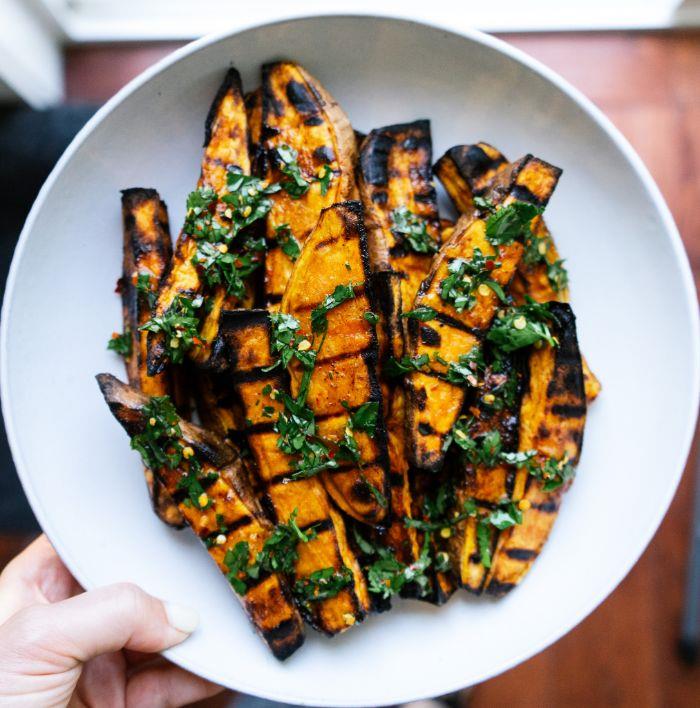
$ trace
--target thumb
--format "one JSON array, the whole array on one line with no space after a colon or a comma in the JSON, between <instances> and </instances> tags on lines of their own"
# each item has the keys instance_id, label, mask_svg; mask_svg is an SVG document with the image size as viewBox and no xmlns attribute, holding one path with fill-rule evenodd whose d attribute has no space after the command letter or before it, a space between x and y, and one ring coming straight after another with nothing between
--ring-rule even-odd
<instances>
[{"instance_id":1,"label":"thumb","mask_svg":"<svg viewBox=\"0 0 700 708\"><path fill-rule=\"evenodd\" d=\"M166 603L148 594L135 585L125 583L99 588L50 605L34 605L20 612L6 623L15 625L9 636L20 642L27 642L26 650L34 660L60 663L66 668L86 661L98 655L113 652L124 648L147 653L158 652L181 642L196 628L199 619L196 611L181 605ZM18 646L19 654L25 653Z\"/></svg>"}]
</instances>

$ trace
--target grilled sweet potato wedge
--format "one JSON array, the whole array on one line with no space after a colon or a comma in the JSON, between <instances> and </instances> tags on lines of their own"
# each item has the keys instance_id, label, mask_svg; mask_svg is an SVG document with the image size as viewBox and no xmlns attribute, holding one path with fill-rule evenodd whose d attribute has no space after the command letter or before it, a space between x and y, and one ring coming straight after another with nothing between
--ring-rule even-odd
<instances>
[{"instance_id":1,"label":"grilled sweet potato wedge","mask_svg":"<svg viewBox=\"0 0 700 708\"><path fill-rule=\"evenodd\" d=\"M436 312L435 319L428 322L410 320L407 353L412 358L427 356L430 361L419 370L407 374L407 427L409 460L418 467L433 470L439 469L444 457L443 445L465 402L466 387L445 380L450 365L458 362L460 356L469 353L479 346L497 311L499 300L495 292L489 287L476 291L474 305L460 312L441 297L442 282L450 275L449 266L456 258L473 259L477 248L485 258L493 257L500 266L492 271L492 280L503 288L509 286L523 253L523 245L518 240L495 250L486 237L486 221L465 216L460 219L451 239L435 257L430 273L423 283L414 302L414 308L430 307ZM562 170L529 155L516 163L498 180L492 191L493 202L505 205L516 199L540 206L546 205L558 181Z\"/></svg>"},{"instance_id":2,"label":"grilled sweet potato wedge","mask_svg":"<svg viewBox=\"0 0 700 708\"><path fill-rule=\"evenodd\" d=\"M472 145L460 145L450 148L435 164L434 171L443 185L459 213L471 213L474 209L473 198L479 196L483 196L489 192L493 180L503 171L508 168L508 161L495 147L483 142Z\"/></svg>"},{"instance_id":3,"label":"grilled sweet potato wedge","mask_svg":"<svg viewBox=\"0 0 700 708\"><path fill-rule=\"evenodd\" d=\"M276 308L280 302L294 265L292 258L280 247L281 237L289 238L289 233L301 245L315 227L323 209L333 204L352 198L356 190L354 175L356 148L354 132L346 115L325 88L300 65L289 61L282 61L263 66L262 105L262 133L265 156L266 178L271 182L282 182L283 189L272 196L273 204L267 219L268 251L266 257L264 290L267 304Z\"/></svg>"},{"instance_id":4,"label":"grilled sweet potato wedge","mask_svg":"<svg viewBox=\"0 0 700 708\"><path fill-rule=\"evenodd\" d=\"M522 380L519 355L502 355L497 368L492 365L485 372L483 384L479 391L479 398L468 410L474 421L470 436L477 438L494 430L499 434L503 452L517 452ZM455 459L452 463L455 485L455 508L457 512L461 511L468 500L473 500L480 512L488 510L497 504L510 500L513 494L516 475L516 468L502 461L491 467L486 465L465 463ZM462 587L477 594L482 591L487 572L479 553L478 534L478 520L476 516L469 516L456 524L447 544L452 566ZM487 528L488 532L493 536L493 528Z\"/></svg>"},{"instance_id":5,"label":"grilled sweet potato wedge","mask_svg":"<svg viewBox=\"0 0 700 708\"><path fill-rule=\"evenodd\" d=\"M230 168L236 168L246 175L250 175L251 167L248 146L247 116L238 71L230 68L211 106L206 122L204 149L197 188L212 188L220 197L227 193L227 173ZM227 294L224 285L207 288L198 266L191 262L197 251L197 239L183 230L178 238L171 266L159 292L155 308L155 315L163 316L179 296L192 299L206 291L209 300L207 311L200 323L198 340L188 353L192 359L200 365L215 365L219 362L214 346L217 342L218 320L223 307L233 307L239 304L237 298ZM165 336L162 332L150 332L149 337L148 369L151 375L159 373L164 369L167 359ZM226 215L228 205L218 200L215 205L216 210L215 221L223 225L231 222Z\"/></svg>"},{"instance_id":6,"label":"grilled sweet potato wedge","mask_svg":"<svg viewBox=\"0 0 700 708\"><path fill-rule=\"evenodd\" d=\"M315 308L323 308L325 299L339 288L352 287L352 296L326 313L327 331L318 347L315 367L310 379L307 401L317 420L320 434L332 442L339 442L343 437L350 414L366 404L373 403L378 406L377 426L373 436L363 433L355 435L361 451L358 463L340 463L339 468L322 472L323 483L329 495L344 512L361 522L376 525L387 516L388 460L386 430L383 417L381 392L378 379L378 342L375 327L363 316L368 312L376 312L378 308L371 282L368 242L364 227L362 204L351 201L329 207L323 211L316 227L307 240L291 276L281 304L281 311L296 317L301 329L313 341L312 314ZM292 396L298 396L304 371L296 358L291 360L290 369Z\"/></svg>"},{"instance_id":7,"label":"grilled sweet potato wedge","mask_svg":"<svg viewBox=\"0 0 700 708\"><path fill-rule=\"evenodd\" d=\"M429 120L418 120L412 123L393 125L371 131L361 144L358 179L374 260L402 274L402 301L405 307L410 306L421 282L429 270L432 257L440 242L440 226L436 194L432 178L432 145ZM409 239L401 230L400 216L395 210L407 209L425 228L425 237Z\"/></svg>"},{"instance_id":8,"label":"grilled sweet potato wedge","mask_svg":"<svg viewBox=\"0 0 700 708\"><path fill-rule=\"evenodd\" d=\"M212 558L227 577L232 571L227 562L227 552L234 550L241 541L248 543L250 563L274 531L248 485L242 462L232 447L213 434L180 419L179 425L182 436L179 441L185 451L189 451L174 470L166 465L155 471L170 496L178 502L180 512L190 527L207 546ZM288 658L303 642L303 625L285 578L278 573L261 573L255 580L248 578L240 599L252 623L278 659ZM144 431L154 418L147 419L143 409L152 400L108 374L99 374L97 379L102 392L113 414L132 438ZM194 474L199 485L192 500L192 487L182 483ZM198 474L186 460L197 460L202 467Z\"/></svg>"},{"instance_id":9,"label":"grilled sweet potato wedge","mask_svg":"<svg viewBox=\"0 0 700 708\"><path fill-rule=\"evenodd\" d=\"M474 209L473 199L486 194L495 180L508 168L508 160L495 148L485 143L478 143L474 145L460 145L449 149L435 165L435 171L456 207L462 213L472 213ZM526 258L520 261L512 286L512 293L517 303L521 304L526 294L538 302L569 302L569 291L566 278L560 267L562 262L554 240L543 218L539 218L534 221L532 228L538 243L538 247L544 251L544 262L528 263ZM600 394L601 384L584 359L584 376L587 399L590 404Z\"/></svg>"},{"instance_id":10,"label":"grilled sweet potato wedge","mask_svg":"<svg viewBox=\"0 0 700 708\"><path fill-rule=\"evenodd\" d=\"M125 359L128 379L131 386L150 396L174 395L172 371L166 370L153 377L147 375L147 332L138 330L151 316L151 301L172 258L172 247L166 206L154 189L134 188L122 191L123 242L123 268L120 286L122 299L124 332L131 335L131 352ZM176 528L183 528L184 521L175 503L164 491L160 482L150 469L145 468L144 473L155 513L167 524Z\"/></svg>"},{"instance_id":11,"label":"grilled sweet potato wedge","mask_svg":"<svg viewBox=\"0 0 700 708\"><path fill-rule=\"evenodd\" d=\"M577 340L575 318L568 304L552 303L549 310L557 318L552 330L560 345L555 348L548 345L531 351L528 363L527 387L524 391L520 415L519 438L519 450L537 450L541 456L556 460L575 468L580 458L586 414L586 401L581 358ZM546 541L556 518L563 493L570 484L570 480L550 491L546 491L546 482L531 476L525 468L520 468L516 474L512 498L522 507L522 523L503 531L499 535L485 587L486 592L493 595L503 595L520 582L527 573Z\"/></svg>"},{"instance_id":12,"label":"grilled sweet potato wedge","mask_svg":"<svg viewBox=\"0 0 700 708\"><path fill-rule=\"evenodd\" d=\"M280 369L266 370L275 363L271 353L271 330L269 314L266 310L224 311L221 322L221 330L230 359L230 373L243 416L248 445L256 462L263 505L274 519L287 519L296 509L298 513L296 520L301 529L316 528L317 537L300 547L295 579L302 580L315 572L329 568L340 571L345 567L352 572L352 582L335 596L315 603L303 609L308 621L318 630L330 635L339 633L362 620L370 605L366 583L356 559L349 546L343 517L332 506L319 477L292 480L291 458L283 453L277 445L279 435L274 430L274 423L282 409L278 394L286 385L284 373Z\"/></svg>"},{"instance_id":13,"label":"grilled sweet potato wedge","mask_svg":"<svg viewBox=\"0 0 700 708\"><path fill-rule=\"evenodd\" d=\"M442 224L438 216L437 198L432 178L432 144L429 120L418 120L411 123L388 126L371 131L361 143L358 182L366 216L366 220L374 262L398 275L400 286L398 301L401 308L410 309L420 284L430 270L433 255L441 240L443 226L449 229L453 224ZM389 445L392 519L383 540L402 562L410 563L419 557L422 543L421 535L413 528L405 526L404 519L421 513L422 497L414 498L413 491L424 486L417 471L410 472L405 452L406 442L404 413L405 393L400 380L386 392ZM394 335L394 327L389 326L389 338L393 343L388 353L396 359L401 359L405 349L403 325ZM409 238L401 221L402 209L413 215L418 232L423 232L422 238ZM433 592L426 598L435 600L440 593ZM391 326L392 317L385 317Z\"/></svg>"}]
</instances>

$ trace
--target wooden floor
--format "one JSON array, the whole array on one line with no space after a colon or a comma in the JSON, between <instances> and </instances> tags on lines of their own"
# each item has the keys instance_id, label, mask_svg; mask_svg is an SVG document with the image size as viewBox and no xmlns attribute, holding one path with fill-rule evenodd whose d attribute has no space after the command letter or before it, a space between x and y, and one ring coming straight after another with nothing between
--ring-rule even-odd
<instances>
[{"instance_id":1,"label":"wooden floor","mask_svg":"<svg viewBox=\"0 0 700 708\"><path fill-rule=\"evenodd\" d=\"M469 697L469 704L476 707L517 706L700 706L700 667L689 668L679 660L676 648L682 604L694 482L690 464L669 513L646 553L624 582L600 608L571 633L543 653L503 675L476 687ZM648 34L611 33L564 35L518 35L505 38L563 75L601 107L637 149L655 177L674 214L690 256L696 279L700 274L700 33ZM134 75L177 45L159 45L144 48L131 46L72 49L67 55L67 90L70 101L103 101ZM4 538L0 544L0 563L26 540Z\"/></svg>"}]
</instances>

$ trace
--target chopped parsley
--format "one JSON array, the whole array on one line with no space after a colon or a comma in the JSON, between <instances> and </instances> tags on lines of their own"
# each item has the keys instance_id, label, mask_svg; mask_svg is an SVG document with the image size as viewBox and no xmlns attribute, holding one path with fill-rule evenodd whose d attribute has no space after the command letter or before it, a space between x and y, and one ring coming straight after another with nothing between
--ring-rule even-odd
<instances>
[{"instance_id":1,"label":"chopped parsley","mask_svg":"<svg viewBox=\"0 0 700 708\"><path fill-rule=\"evenodd\" d=\"M526 243L532 238L531 223L533 219L543 213L544 208L529 203L515 200L504 206L492 210L486 221L486 238L494 246L507 246L516 241Z\"/></svg>"},{"instance_id":2,"label":"chopped parsley","mask_svg":"<svg viewBox=\"0 0 700 708\"><path fill-rule=\"evenodd\" d=\"M306 370L314 368L317 352L312 346L311 342L299 333L300 323L296 318L288 313L269 313L272 331L271 338L271 352L278 360L264 371L271 370L279 366L286 369L292 358L296 358Z\"/></svg>"},{"instance_id":3,"label":"chopped parsley","mask_svg":"<svg viewBox=\"0 0 700 708\"><path fill-rule=\"evenodd\" d=\"M412 310L401 314L401 318L414 319L424 322L436 319L437 313L432 307L424 306L420 306Z\"/></svg>"},{"instance_id":4,"label":"chopped parsley","mask_svg":"<svg viewBox=\"0 0 700 708\"><path fill-rule=\"evenodd\" d=\"M411 564L406 564L398 560L389 548L372 544L360 535L354 526L353 531L356 543L362 552L367 556L373 559L366 568L369 592L382 596L385 600L397 594L407 585L412 584L416 586L419 596L424 597L430 592L431 584L430 579L426 572L432 563L429 546L430 542L429 537L425 538L419 558Z\"/></svg>"},{"instance_id":5,"label":"chopped parsley","mask_svg":"<svg viewBox=\"0 0 700 708\"><path fill-rule=\"evenodd\" d=\"M325 164L320 168L318 176L314 179L320 184L320 189L321 195L325 196L328 192L330 185L332 179L334 175L333 171L329 165Z\"/></svg>"},{"instance_id":6,"label":"chopped parsley","mask_svg":"<svg viewBox=\"0 0 700 708\"><path fill-rule=\"evenodd\" d=\"M373 326L377 324L379 320L379 318L377 314L371 311L368 311L363 314L364 319L368 322Z\"/></svg>"},{"instance_id":7,"label":"chopped parsley","mask_svg":"<svg viewBox=\"0 0 700 708\"><path fill-rule=\"evenodd\" d=\"M308 191L310 184L303 176L300 168L298 164L298 152L290 146L283 144L276 148L277 167L287 179L281 181L280 186L293 198L297 199L301 197Z\"/></svg>"},{"instance_id":8,"label":"chopped parsley","mask_svg":"<svg viewBox=\"0 0 700 708\"><path fill-rule=\"evenodd\" d=\"M261 262L259 258L247 252L235 253L228 252L228 248L225 243L216 245L202 239L197 244L196 252L192 258L192 263L202 269L205 282L210 286L220 285L224 286L227 294L242 300L246 293L246 279L259 267Z\"/></svg>"},{"instance_id":9,"label":"chopped parsley","mask_svg":"<svg viewBox=\"0 0 700 708\"><path fill-rule=\"evenodd\" d=\"M515 525L522 523L522 513L515 502L507 501L498 505L487 514L478 516L476 532L477 538L477 544L482 565L486 568L490 568L492 560L491 553L491 544L492 528L502 531ZM472 503L471 507L474 511L473 515L477 515L475 501L469 499Z\"/></svg>"},{"instance_id":10,"label":"chopped parsley","mask_svg":"<svg viewBox=\"0 0 700 708\"><path fill-rule=\"evenodd\" d=\"M559 259L547 264L547 276L552 289L556 292L562 292L568 285L568 273L566 269L563 265L564 261L563 259Z\"/></svg>"},{"instance_id":11,"label":"chopped parsley","mask_svg":"<svg viewBox=\"0 0 700 708\"><path fill-rule=\"evenodd\" d=\"M448 382L459 385L467 385L475 387L479 384L478 377L484 366L484 361L481 347L475 344L468 353L460 355L457 362L447 362L440 358L436 359L447 366L447 370L443 377Z\"/></svg>"},{"instance_id":12,"label":"chopped parsley","mask_svg":"<svg viewBox=\"0 0 700 708\"><path fill-rule=\"evenodd\" d=\"M300 244L294 236L288 224L283 224L275 228L275 237L283 253L293 262L297 260L301 252Z\"/></svg>"},{"instance_id":13,"label":"chopped parsley","mask_svg":"<svg viewBox=\"0 0 700 708\"><path fill-rule=\"evenodd\" d=\"M405 207L399 207L391 212L392 224L391 229L395 236L417 253L426 254L436 253L438 250L438 244L430 235L427 230L427 222L423 219L415 214Z\"/></svg>"},{"instance_id":14,"label":"chopped parsley","mask_svg":"<svg viewBox=\"0 0 700 708\"><path fill-rule=\"evenodd\" d=\"M300 529L295 520L299 511L295 508L286 523L277 524L272 533L266 540L261 551L257 553L254 562L249 562L250 553L249 544L245 541L238 542L233 549L227 550L224 559L224 565L228 568L227 578L236 592L243 595L247 589L246 579L250 578L257 580L262 572L277 572L285 574L291 574L298 558L298 552L297 547L300 542L306 543L316 537L316 530L312 527L305 532Z\"/></svg>"},{"instance_id":15,"label":"chopped parsley","mask_svg":"<svg viewBox=\"0 0 700 708\"><path fill-rule=\"evenodd\" d=\"M476 303L476 294L486 295L491 289L503 303L508 303L507 298L501 286L492 279L492 272L502 265L492 256L484 256L480 249L475 247L471 259L455 258L448 265L449 275L440 283L440 296L443 301L452 305L456 311L461 313L466 309L472 309Z\"/></svg>"},{"instance_id":16,"label":"chopped parsley","mask_svg":"<svg viewBox=\"0 0 700 708\"><path fill-rule=\"evenodd\" d=\"M151 398L141 411L145 423L144 430L131 438L131 447L140 453L145 466L155 471L165 466L170 469L183 468L183 474L178 481L177 488L186 491L186 497L183 503L199 509L205 509L211 505L211 501L205 493L205 488L218 479L218 474L214 473L202 475L202 467L192 448L183 446L181 441L182 433L179 423L179 417L173 404L168 396Z\"/></svg>"},{"instance_id":17,"label":"chopped parsley","mask_svg":"<svg viewBox=\"0 0 700 708\"><path fill-rule=\"evenodd\" d=\"M355 297L352 283L345 285L338 285L331 294L326 295L322 303L313 309L311 315L311 327L313 332L325 334L328 328L327 313L345 302Z\"/></svg>"},{"instance_id":18,"label":"chopped parsley","mask_svg":"<svg viewBox=\"0 0 700 708\"><path fill-rule=\"evenodd\" d=\"M177 295L168 309L161 315L153 317L138 329L156 333L163 333L165 337L165 349L170 360L175 364L182 363L185 354L194 344L201 345L203 340L198 337L199 319L196 311L204 304L202 295L190 299L182 295Z\"/></svg>"},{"instance_id":19,"label":"chopped parsley","mask_svg":"<svg viewBox=\"0 0 700 708\"><path fill-rule=\"evenodd\" d=\"M570 481L575 477L575 468L568 460L568 456L564 455L561 459L551 458L541 461L536 450L530 450L525 452L511 453L504 453L502 457L505 461L518 467L527 469L528 473L541 483L543 491L547 492L554 491Z\"/></svg>"},{"instance_id":20,"label":"chopped parsley","mask_svg":"<svg viewBox=\"0 0 700 708\"><path fill-rule=\"evenodd\" d=\"M116 353L123 357L128 358L132 352L132 338L130 330L126 330L123 334L113 333L107 344L107 349Z\"/></svg>"},{"instance_id":21,"label":"chopped parsley","mask_svg":"<svg viewBox=\"0 0 700 708\"><path fill-rule=\"evenodd\" d=\"M145 297L148 304L149 309L153 308L157 299L157 295L152 286L152 276L148 273L139 273L137 276L135 286L137 293Z\"/></svg>"},{"instance_id":22,"label":"chopped parsley","mask_svg":"<svg viewBox=\"0 0 700 708\"><path fill-rule=\"evenodd\" d=\"M227 175L227 193L222 196L221 200L227 207L223 213L226 218L230 220L230 232L224 240L228 242L242 230L260 219L264 218L270 210L272 205L269 195L280 190L280 186L276 184L268 185L257 177L245 175L239 168L229 168ZM216 237L216 241L222 240Z\"/></svg>"},{"instance_id":23,"label":"chopped parsley","mask_svg":"<svg viewBox=\"0 0 700 708\"><path fill-rule=\"evenodd\" d=\"M313 572L308 576L297 580L293 587L294 596L303 606L308 607L310 603L325 600L335 597L346 587L352 583L353 579L352 573L349 568L344 566L337 570L332 567L324 568Z\"/></svg>"},{"instance_id":24,"label":"chopped parsley","mask_svg":"<svg viewBox=\"0 0 700 708\"><path fill-rule=\"evenodd\" d=\"M183 459L182 453L183 447L180 442L182 434L179 424L179 417L175 408L168 396L152 397L142 409L142 414L146 422L146 426L142 432L132 437L131 442L131 448L139 452L146 467L154 470L166 466L171 469L175 469Z\"/></svg>"},{"instance_id":25,"label":"chopped parsley","mask_svg":"<svg viewBox=\"0 0 700 708\"><path fill-rule=\"evenodd\" d=\"M427 354L423 354L412 357L404 356L400 359L393 357L389 357L385 363L383 369L384 374L389 377L397 377L413 371L419 371L429 365L430 359Z\"/></svg>"},{"instance_id":26,"label":"chopped parsley","mask_svg":"<svg viewBox=\"0 0 700 708\"><path fill-rule=\"evenodd\" d=\"M539 341L544 341L553 346L558 346L558 342L552 335L548 323L557 321L555 317L550 311L548 303L537 303L526 295L526 303L522 306L511 307L500 313L488 333L487 338L496 348L503 352L508 353L531 345Z\"/></svg>"}]
</instances>

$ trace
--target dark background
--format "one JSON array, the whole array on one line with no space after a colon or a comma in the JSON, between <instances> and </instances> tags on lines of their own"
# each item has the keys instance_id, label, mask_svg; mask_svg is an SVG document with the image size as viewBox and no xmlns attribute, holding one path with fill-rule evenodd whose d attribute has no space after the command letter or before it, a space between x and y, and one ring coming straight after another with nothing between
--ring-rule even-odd
<instances>
[{"instance_id":1,"label":"dark background","mask_svg":"<svg viewBox=\"0 0 700 708\"><path fill-rule=\"evenodd\" d=\"M671 509L653 541L633 571L596 612L554 646L516 668L463 694L458 702L475 706L696 706L700 705L700 668L688 665L680 658L677 647L684 594L684 583L692 516L696 445ZM503 38L548 64L591 98L618 126L641 155L657 181L673 213L686 246L697 284L700 268L700 32L626 33L599 33L510 35ZM180 44L166 43L146 45L88 46L69 48L66 53L67 106L41 115L24 109L0 109L0 280L3 284L16 238L36 192L70 138L93 111L127 81ZM0 436L0 568L36 534L36 526L14 474L3 431ZM651 381L639 385L663 385L663 372L650 372ZM624 499L620 499L620 533L624 533ZM605 224L591 220L590 229L605 229ZM591 553L603 553L604 549L591 548ZM663 283L650 284L650 292Z\"/></svg>"}]
</instances>

